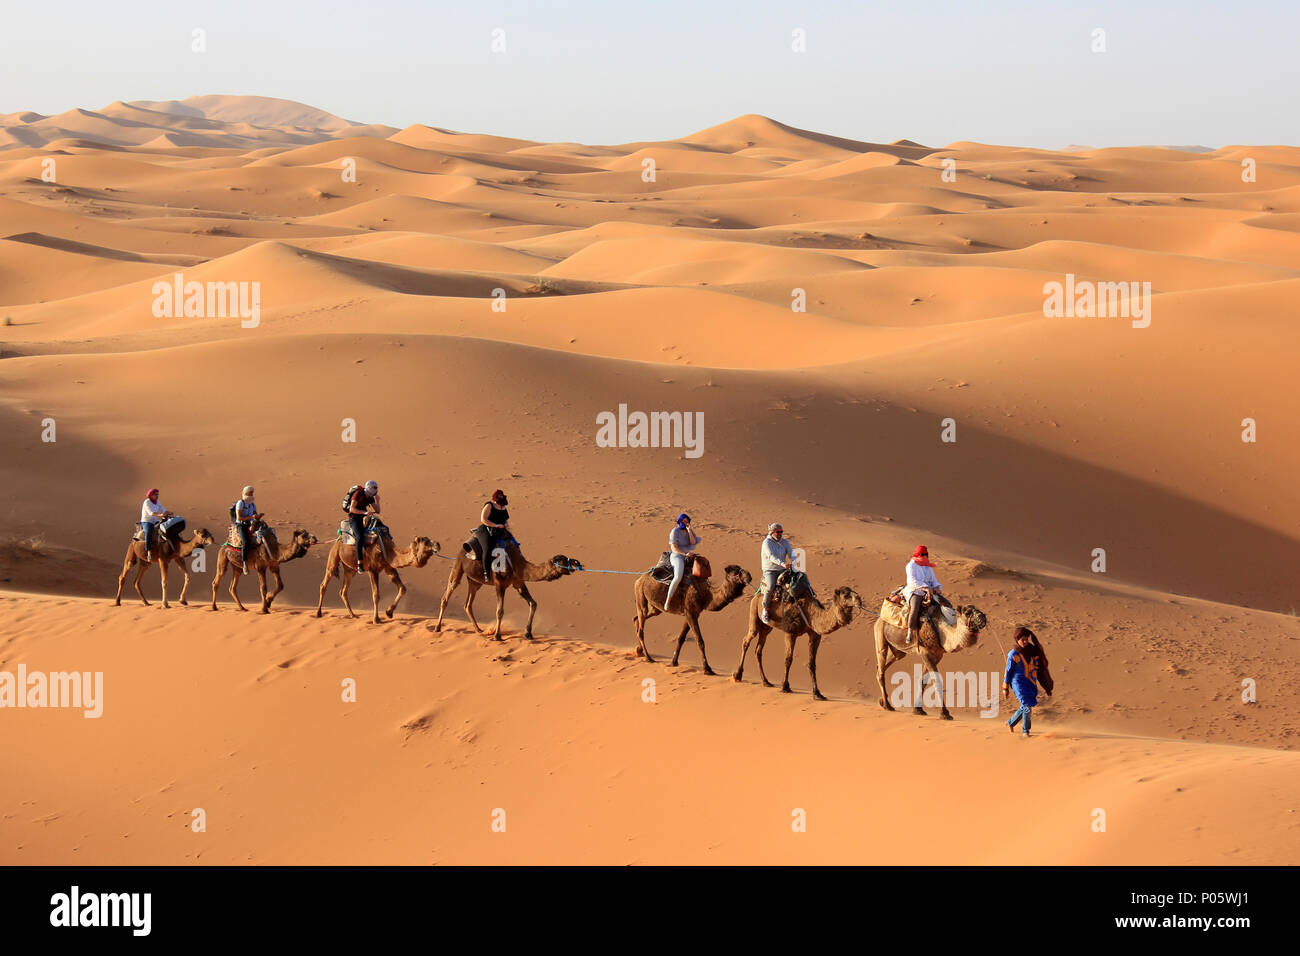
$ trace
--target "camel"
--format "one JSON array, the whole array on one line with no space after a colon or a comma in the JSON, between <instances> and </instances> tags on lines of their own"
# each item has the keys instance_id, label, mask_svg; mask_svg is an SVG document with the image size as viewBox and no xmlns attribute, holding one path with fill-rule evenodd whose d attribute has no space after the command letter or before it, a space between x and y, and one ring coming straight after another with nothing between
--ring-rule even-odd
<instances>
[{"instance_id":1,"label":"camel","mask_svg":"<svg viewBox=\"0 0 1300 956\"><path fill-rule=\"evenodd\" d=\"M316 536L303 529L296 529L293 534L291 548L283 549L271 527L262 526L263 544L255 548L249 558L250 567L258 573L261 596L261 613L268 613L273 600L284 588L279 566L285 563L304 556L309 548L319 542ZM219 550L217 567L212 584L212 610L217 610L217 593L219 585L229 569L231 573L230 593L241 611L247 611L237 593L237 585L241 576L241 562L238 545L227 544ZM267 594L267 573L268 569L275 576L275 590Z\"/></svg>"},{"instance_id":2,"label":"camel","mask_svg":"<svg viewBox=\"0 0 1300 956\"><path fill-rule=\"evenodd\" d=\"M816 672L816 658L822 637L848 625L856 611L866 611L859 594L849 586L836 588L831 607L820 608L810 595L800 598L794 602L784 602L777 605L770 616L772 624L765 624L760 618L761 604L765 596L761 593L754 595L749 606L749 627L742 646L742 656L732 679L737 682L742 681L744 661L751 642L757 636L756 657L763 686L772 687L763 670L762 656L766 639L773 629L782 630L786 635L785 676L781 692L790 693L789 674L798 637L807 632L809 641L809 666L814 698L823 701L828 699L819 691Z\"/></svg>"},{"instance_id":3,"label":"camel","mask_svg":"<svg viewBox=\"0 0 1300 956\"><path fill-rule=\"evenodd\" d=\"M441 632L446 607L463 577L467 584L466 612L477 633L483 633L476 620L472 605L478 590L487 584L494 586L497 594L496 627L491 639L500 641L506 588L513 587L530 607L524 638L533 640L533 624L538 605L527 588L527 582L541 582L550 581L583 569L580 561L558 554L545 564L535 566L525 559L516 543L502 544L509 564L509 571L492 571L490 579L484 577L483 562L476 556L460 550L450 571L447 586L441 601L439 616L434 630Z\"/></svg>"},{"instance_id":4,"label":"camel","mask_svg":"<svg viewBox=\"0 0 1300 956\"><path fill-rule=\"evenodd\" d=\"M372 586L373 624L381 623L378 609L380 572L384 573L397 585L398 591L392 603L384 612L390 620L407 589L397 572L398 568L409 567L423 568L434 554L438 553L440 545L427 537L417 536L406 549L396 549L393 540L385 534L381 539L364 547L362 570L369 574ZM319 598L316 616L321 617L325 593L330 578L338 575L341 566L343 574L340 595L350 615L354 618L358 616L352 609L347 593L353 577L357 572L354 544L344 544L343 535L337 535L328 556L325 574L320 586Z\"/></svg>"},{"instance_id":5,"label":"camel","mask_svg":"<svg viewBox=\"0 0 1300 956\"><path fill-rule=\"evenodd\" d=\"M145 542L141 540L132 540L128 547L118 585L114 605L120 607L120 599L126 578L131 568L138 563L140 567L133 586L145 605L149 605L140 586L141 579L148 566L155 561L159 563L162 582L163 608L169 608L166 589L167 583L168 565L174 561L179 565L185 578L179 600L180 604L187 605L186 595L190 580L190 572L184 560L193 552L213 543L213 538L207 529L199 529L188 541L180 539L178 548L173 540L160 532L156 540L156 547L151 557L146 557Z\"/></svg>"},{"instance_id":6,"label":"camel","mask_svg":"<svg viewBox=\"0 0 1300 956\"><path fill-rule=\"evenodd\" d=\"M682 614L686 619L677 638L676 648L670 666L678 666L680 653L688 633L693 631L701 654L704 672L709 675L715 674L707 660L705 646L698 620L701 613L708 611L720 611L738 598L750 584L752 578L749 572L736 565L729 565L724 570L723 584L710 584L708 579L686 576L679 585L676 594L681 596L681 601L675 599L673 609L664 609L664 602L669 585L655 580L647 570L634 581L634 595L637 611L635 621L638 644L636 655L654 663L645 644L644 629L647 619L662 613Z\"/></svg>"},{"instance_id":7,"label":"camel","mask_svg":"<svg viewBox=\"0 0 1300 956\"><path fill-rule=\"evenodd\" d=\"M880 707L890 711L896 709L889 703L885 682L885 674L890 666L910 653L918 654L927 672L939 683L938 663L946 653L954 653L976 644L980 632L987 624L987 617L973 605L961 605L954 608L958 619L954 625L948 625L940 607L935 607L932 616L922 618L919 640L911 644L906 644L907 628L897 626L878 616L874 626L877 662L877 677L881 692ZM941 695L942 719L953 720ZM918 699L912 713L925 715Z\"/></svg>"}]
</instances>

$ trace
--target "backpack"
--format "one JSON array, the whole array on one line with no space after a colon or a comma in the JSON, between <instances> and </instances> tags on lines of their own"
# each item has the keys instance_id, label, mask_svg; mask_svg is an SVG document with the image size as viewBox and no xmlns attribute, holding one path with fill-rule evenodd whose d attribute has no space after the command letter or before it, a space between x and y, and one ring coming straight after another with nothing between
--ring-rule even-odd
<instances>
[{"instance_id":1,"label":"backpack","mask_svg":"<svg viewBox=\"0 0 1300 956\"><path fill-rule=\"evenodd\" d=\"M351 502L354 495L362 486L358 484L352 486L343 500L342 505L342 510L346 513L350 514L351 508Z\"/></svg>"}]
</instances>

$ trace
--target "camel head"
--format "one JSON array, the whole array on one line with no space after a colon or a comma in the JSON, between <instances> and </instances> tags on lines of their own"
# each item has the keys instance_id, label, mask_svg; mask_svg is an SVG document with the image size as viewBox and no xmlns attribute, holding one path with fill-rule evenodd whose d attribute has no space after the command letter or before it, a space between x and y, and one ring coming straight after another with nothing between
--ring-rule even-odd
<instances>
[{"instance_id":1,"label":"camel head","mask_svg":"<svg viewBox=\"0 0 1300 956\"><path fill-rule=\"evenodd\" d=\"M960 626L956 629L951 638L944 638L944 650L950 652L955 652L967 647L973 646L977 641L981 630L987 626L987 619L985 614L973 605L960 605L955 608L959 621Z\"/></svg>"},{"instance_id":2,"label":"camel head","mask_svg":"<svg viewBox=\"0 0 1300 956\"><path fill-rule=\"evenodd\" d=\"M851 612L858 611L865 612L867 609L858 593L852 587L842 586L835 590L833 600L837 608Z\"/></svg>"},{"instance_id":3,"label":"camel head","mask_svg":"<svg viewBox=\"0 0 1300 956\"><path fill-rule=\"evenodd\" d=\"M724 570L724 576L729 586L738 591L742 590L751 584L752 579L752 575L744 569L735 565L727 565Z\"/></svg>"},{"instance_id":4,"label":"camel head","mask_svg":"<svg viewBox=\"0 0 1300 956\"><path fill-rule=\"evenodd\" d=\"M561 576L575 572L584 570L581 562L576 559L569 558L562 554L557 554L551 560L551 564L559 571Z\"/></svg>"},{"instance_id":5,"label":"camel head","mask_svg":"<svg viewBox=\"0 0 1300 956\"><path fill-rule=\"evenodd\" d=\"M201 528L196 531L193 539L196 543L195 544L196 549L205 547L213 543L214 539L210 532L205 528Z\"/></svg>"},{"instance_id":6,"label":"camel head","mask_svg":"<svg viewBox=\"0 0 1300 956\"><path fill-rule=\"evenodd\" d=\"M292 539L296 548L305 551L312 546L317 544L318 540L315 535L304 529L296 529L293 533Z\"/></svg>"},{"instance_id":7,"label":"camel head","mask_svg":"<svg viewBox=\"0 0 1300 956\"><path fill-rule=\"evenodd\" d=\"M412 540L410 548L414 566L418 568L424 567L434 554L438 552L440 546L427 537L420 536Z\"/></svg>"}]
</instances>

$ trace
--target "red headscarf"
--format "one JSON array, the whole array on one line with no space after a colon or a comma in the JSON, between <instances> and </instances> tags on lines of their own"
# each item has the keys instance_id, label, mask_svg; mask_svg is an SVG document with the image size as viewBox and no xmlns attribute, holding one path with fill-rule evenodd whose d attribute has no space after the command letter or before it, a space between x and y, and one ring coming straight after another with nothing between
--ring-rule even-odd
<instances>
[{"instance_id":1,"label":"red headscarf","mask_svg":"<svg viewBox=\"0 0 1300 956\"><path fill-rule=\"evenodd\" d=\"M928 549L923 545L918 545L914 552L912 558L915 563L921 566L934 567L928 558Z\"/></svg>"}]
</instances>

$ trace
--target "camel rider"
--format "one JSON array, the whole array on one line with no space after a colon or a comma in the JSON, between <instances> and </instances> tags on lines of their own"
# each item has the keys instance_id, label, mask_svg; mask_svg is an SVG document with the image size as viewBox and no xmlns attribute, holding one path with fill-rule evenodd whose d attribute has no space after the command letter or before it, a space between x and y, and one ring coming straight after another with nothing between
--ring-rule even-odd
<instances>
[{"instance_id":1,"label":"camel rider","mask_svg":"<svg viewBox=\"0 0 1300 956\"><path fill-rule=\"evenodd\" d=\"M260 521L264 516L258 511L254 498L254 488L250 484L242 489L241 496L232 507L232 511L241 546L242 574L248 574L249 554L252 548L253 539L251 526L254 520Z\"/></svg>"},{"instance_id":2,"label":"camel rider","mask_svg":"<svg viewBox=\"0 0 1300 956\"><path fill-rule=\"evenodd\" d=\"M140 523L144 533L144 542L146 554L146 561L152 560L151 554L153 539L157 536L159 523L164 519L172 517L172 513L159 503L159 488L150 488L142 505Z\"/></svg>"},{"instance_id":3,"label":"camel rider","mask_svg":"<svg viewBox=\"0 0 1300 956\"><path fill-rule=\"evenodd\" d=\"M906 566L906 584L903 592L903 596L908 605L908 635L905 643L910 644L919 640L920 628L920 616L923 605L928 605L942 588L936 577L926 545L919 545L914 551L912 558Z\"/></svg>"},{"instance_id":4,"label":"camel rider","mask_svg":"<svg viewBox=\"0 0 1300 956\"><path fill-rule=\"evenodd\" d=\"M368 515L372 515L379 519L380 510L377 481L369 480L363 486L358 486L349 499L348 508L348 518L356 546L357 568L359 572L363 567L363 559L365 535L365 522Z\"/></svg>"},{"instance_id":5,"label":"camel rider","mask_svg":"<svg viewBox=\"0 0 1300 956\"><path fill-rule=\"evenodd\" d=\"M761 567L763 575L763 598L760 615L763 623L771 624L769 615L778 577L785 571L793 567L793 550L789 541L785 539L782 524L773 523L768 526L768 533L761 544Z\"/></svg>"},{"instance_id":6,"label":"camel rider","mask_svg":"<svg viewBox=\"0 0 1300 956\"><path fill-rule=\"evenodd\" d=\"M669 535L670 559L673 570L673 577L664 602L664 609L667 610L674 594L686 572L687 563L702 539L691 530L691 517L683 512L678 516L676 524Z\"/></svg>"},{"instance_id":7,"label":"camel rider","mask_svg":"<svg viewBox=\"0 0 1300 956\"><path fill-rule=\"evenodd\" d=\"M508 500L503 490L497 489L483 506L480 525L474 529L473 534L481 550L485 582L490 582L493 545L509 530Z\"/></svg>"}]
</instances>

